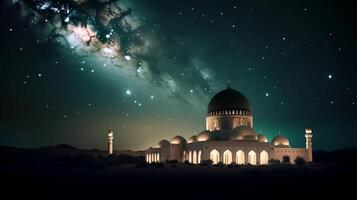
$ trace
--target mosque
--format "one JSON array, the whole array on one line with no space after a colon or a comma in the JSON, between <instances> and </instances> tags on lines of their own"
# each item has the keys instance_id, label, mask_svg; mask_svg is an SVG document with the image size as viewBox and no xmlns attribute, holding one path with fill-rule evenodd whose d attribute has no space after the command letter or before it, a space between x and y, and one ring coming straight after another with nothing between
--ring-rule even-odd
<instances>
[{"instance_id":1,"label":"mosque","mask_svg":"<svg viewBox=\"0 0 357 200\"><path fill-rule=\"evenodd\" d=\"M175 160L179 162L188 162L194 164L199 164L205 161L211 160L215 164L219 163L228 164L234 163L238 164L263 165L268 164L269 160L273 159L282 161L284 156L288 156L292 164L298 156L312 163L312 130L308 128L305 130L306 148L291 148L288 138L279 134L270 141L268 141L267 137L261 134L257 134L253 127L253 116L249 101L243 94L238 91L228 87L215 95L209 102L206 118L206 129L198 134L192 136L187 140L181 136L175 136L170 141L166 140L161 140L156 147L151 147L145 151L145 158L148 163L157 162L161 162Z\"/></svg>"}]
</instances>

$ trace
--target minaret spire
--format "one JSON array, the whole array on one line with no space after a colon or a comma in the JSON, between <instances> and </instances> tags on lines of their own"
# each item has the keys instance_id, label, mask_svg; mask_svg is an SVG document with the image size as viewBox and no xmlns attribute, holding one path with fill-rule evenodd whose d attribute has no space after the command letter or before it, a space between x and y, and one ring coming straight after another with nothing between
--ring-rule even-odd
<instances>
[{"instance_id":1,"label":"minaret spire","mask_svg":"<svg viewBox=\"0 0 357 200\"><path fill-rule=\"evenodd\" d=\"M108 132L108 155L112 155L113 153L113 140L114 136L113 138L113 132L111 127Z\"/></svg>"},{"instance_id":2,"label":"minaret spire","mask_svg":"<svg viewBox=\"0 0 357 200\"><path fill-rule=\"evenodd\" d=\"M307 160L308 162L312 162L313 161L312 148L312 137L313 137L312 133L312 129L310 128L306 128L305 130L306 146L307 156Z\"/></svg>"}]
</instances>

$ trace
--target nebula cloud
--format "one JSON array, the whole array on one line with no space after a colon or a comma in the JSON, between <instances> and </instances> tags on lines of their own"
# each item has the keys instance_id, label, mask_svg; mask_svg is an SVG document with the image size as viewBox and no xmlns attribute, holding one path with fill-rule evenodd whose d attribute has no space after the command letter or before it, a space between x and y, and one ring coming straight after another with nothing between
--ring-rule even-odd
<instances>
[{"instance_id":1,"label":"nebula cloud","mask_svg":"<svg viewBox=\"0 0 357 200\"><path fill-rule=\"evenodd\" d=\"M8 6L18 9L22 20L30 26L36 32L45 37L48 42L58 43L61 47L71 51L80 56L89 57L104 63L108 62L113 66L118 67L131 73L138 78L150 82L176 94L180 94L180 91L189 91L193 88L200 90L210 90L209 78L202 66L197 67L197 59L193 59L187 62L172 62L171 56L173 48L160 43L158 33L152 28L146 28L142 14L132 9L127 1L111 0L14 0L5 2ZM182 76L183 67L190 67L190 71L186 73L186 76Z\"/></svg>"}]
</instances>

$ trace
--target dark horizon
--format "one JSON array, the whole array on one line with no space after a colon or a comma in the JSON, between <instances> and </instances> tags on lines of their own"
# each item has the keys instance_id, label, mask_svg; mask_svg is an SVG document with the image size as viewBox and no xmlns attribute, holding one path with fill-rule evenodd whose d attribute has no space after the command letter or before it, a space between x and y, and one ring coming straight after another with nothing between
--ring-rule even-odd
<instances>
[{"instance_id":1,"label":"dark horizon","mask_svg":"<svg viewBox=\"0 0 357 200\"><path fill-rule=\"evenodd\" d=\"M170 139L178 134L187 138L204 130L208 102L214 94L226 88L227 84L243 93L250 102L254 118L254 129L271 139L280 133L288 138L292 147L305 147L305 127L313 129L313 150L330 150L357 147L356 120L357 112L357 48L354 4L348 1L258 1L207 1L203 4L198 0L190 1L114 1L111 14L107 11L103 3L84 0L82 4L66 0L14 1L6 0L1 2L0 29L2 36L0 40L0 145L31 148L61 144L68 144L81 149L106 149L107 130L112 126L114 133L114 149L142 150L155 145L162 139ZM57 11L56 3L66 4ZM92 17L95 12L101 13L98 18Z\"/></svg>"}]
</instances>

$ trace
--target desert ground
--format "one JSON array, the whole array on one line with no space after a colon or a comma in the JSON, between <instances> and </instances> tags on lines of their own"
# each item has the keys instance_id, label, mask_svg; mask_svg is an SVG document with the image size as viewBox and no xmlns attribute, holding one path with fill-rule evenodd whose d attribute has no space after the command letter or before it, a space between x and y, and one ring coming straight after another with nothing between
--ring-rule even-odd
<instances>
[{"instance_id":1,"label":"desert ground","mask_svg":"<svg viewBox=\"0 0 357 200\"><path fill-rule=\"evenodd\" d=\"M357 149L349 149L330 152L318 151L314 152L315 162L302 165L279 164L263 166L243 166L233 165L225 166L203 165L193 165L181 163L151 164L146 164L143 158L122 155L109 157L104 152L97 150L80 150L67 145L34 149L23 149L7 147L0 147L1 160L0 171L3 195L10 195L11 199L21 198L52 199L118 199L157 198L192 199L196 198L203 199L220 199L224 197L232 197L236 199L307 199L325 196L341 199L355 193L354 184L357 176L355 171L357 165L353 157L357 151Z\"/></svg>"}]
</instances>

